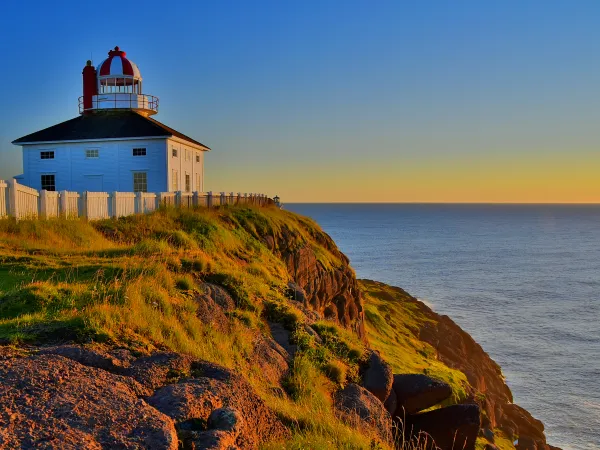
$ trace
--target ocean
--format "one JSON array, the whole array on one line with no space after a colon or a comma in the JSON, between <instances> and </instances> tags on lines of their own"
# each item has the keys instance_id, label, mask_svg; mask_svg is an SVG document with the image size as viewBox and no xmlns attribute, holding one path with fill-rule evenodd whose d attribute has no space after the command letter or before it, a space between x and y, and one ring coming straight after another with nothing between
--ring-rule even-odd
<instances>
[{"instance_id":1,"label":"ocean","mask_svg":"<svg viewBox=\"0 0 600 450\"><path fill-rule=\"evenodd\" d=\"M544 422L549 443L570 450L600 449L600 205L499 205L401 204L287 204L284 208L314 218L349 258L359 278L373 279L403 288L428 304L437 312L448 315L473 336L501 367L517 403Z\"/></svg>"}]
</instances>

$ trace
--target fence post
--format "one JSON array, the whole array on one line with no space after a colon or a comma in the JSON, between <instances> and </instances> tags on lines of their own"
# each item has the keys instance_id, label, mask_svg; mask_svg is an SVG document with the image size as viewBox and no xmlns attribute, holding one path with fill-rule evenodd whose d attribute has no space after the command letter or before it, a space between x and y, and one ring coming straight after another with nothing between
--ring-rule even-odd
<instances>
[{"instance_id":1,"label":"fence post","mask_svg":"<svg viewBox=\"0 0 600 450\"><path fill-rule=\"evenodd\" d=\"M68 206L68 201L67 192L68 191L64 190L59 192L59 214L64 217L67 218Z\"/></svg>"},{"instance_id":2,"label":"fence post","mask_svg":"<svg viewBox=\"0 0 600 450\"><path fill-rule=\"evenodd\" d=\"M143 194L142 192L138 192L136 193L135 206L134 210L135 208L136 213L141 214L145 213L144 212L144 203Z\"/></svg>"},{"instance_id":3,"label":"fence post","mask_svg":"<svg viewBox=\"0 0 600 450\"><path fill-rule=\"evenodd\" d=\"M89 217L88 196L88 191L87 191L82 192L82 193L78 203L79 203L80 207L80 216L85 218L88 219Z\"/></svg>"},{"instance_id":4,"label":"fence post","mask_svg":"<svg viewBox=\"0 0 600 450\"><path fill-rule=\"evenodd\" d=\"M199 195L198 191L194 191L192 194L192 204L194 207L198 207L199 205Z\"/></svg>"},{"instance_id":5,"label":"fence post","mask_svg":"<svg viewBox=\"0 0 600 450\"><path fill-rule=\"evenodd\" d=\"M175 194L175 206L177 207L181 207L182 205L182 191L177 191Z\"/></svg>"},{"instance_id":6,"label":"fence post","mask_svg":"<svg viewBox=\"0 0 600 450\"><path fill-rule=\"evenodd\" d=\"M14 216L18 220L19 216L18 205L18 200L17 202L18 196L17 191L18 187L18 183L16 179L11 179L8 183L8 209L7 214Z\"/></svg>"},{"instance_id":7,"label":"fence post","mask_svg":"<svg viewBox=\"0 0 600 450\"><path fill-rule=\"evenodd\" d=\"M212 191L209 191L207 194L207 208L212 208L213 206L213 195Z\"/></svg>"},{"instance_id":8,"label":"fence post","mask_svg":"<svg viewBox=\"0 0 600 450\"><path fill-rule=\"evenodd\" d=\"M111 196L110 202L111 206L110 216L113 218L117 218L117 196L118 192L114 191Z\"/></svg>"},{"instance_id":9,"label":"fence post","mask_svg":"<svg viewBox=\"0 0 600 450\"><path fill-rule=\"evenodd\" d=\"M42 190L41 189L39 199L40 197L40 217L45 220L48 216L47 210L48 208L47 190Z\"/></svg>"},{"instance_id":10,"label":"fence post","mask_svg":"<svg viewBox=\"0 0 600 450\"><path fill-rule=\"evenodd\" d=\"M225 205L226 203L226 196L225 192L221 192L220 194L221 200L220 198L220 203L221 205Z\"/></svg>"},{"instance_id":11,"label":"fence post","mask_svg":"<svg viewBox=\"0 0 600 450\"><path fill-rule=\"evenodd\" d=\"M236 204L241 204L242 195L239 191L237 194Z\"/></svg>"}]
</instances>

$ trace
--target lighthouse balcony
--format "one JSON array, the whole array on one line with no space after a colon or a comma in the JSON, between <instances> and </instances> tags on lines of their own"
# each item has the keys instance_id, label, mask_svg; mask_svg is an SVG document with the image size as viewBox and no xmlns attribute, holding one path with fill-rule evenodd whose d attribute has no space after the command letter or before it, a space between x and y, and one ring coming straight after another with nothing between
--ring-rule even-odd
<instances>
[{"instance_id":1,"label":"lighthouse balcony","mask_svg":"<svg viewBox=\"0 0 600 450\"><path fill-rule=\"evenodd\" d=\"M91 105L84 105L84 96L79 98L79 113L97 110L136 110L141 113L147 115L152 115L158 112L159 99L152 95L132 93L104 93L92 96Z\"/></svg>"}]
</instances>

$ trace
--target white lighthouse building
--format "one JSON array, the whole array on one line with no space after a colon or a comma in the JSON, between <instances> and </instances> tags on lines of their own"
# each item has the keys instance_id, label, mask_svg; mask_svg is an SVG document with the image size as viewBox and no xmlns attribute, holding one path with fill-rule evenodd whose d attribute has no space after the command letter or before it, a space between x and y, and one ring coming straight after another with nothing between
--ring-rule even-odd
<instances>
[{"instance_id":1,"label":"white lighthouse building","mask_svg":"<svg viewBox=\"0 0 600 450\"><path fill-rule=\"evenodd\" d=\"M210 150L207 146L149 117L158 112L158 98L143 93L141 73L136 65L126 58L125 52L116 47L108 53L108 57L95 68L89 60L83 70L83 96L79 98L79 116L75 118L17 139L13 144L22 146L24 174L18 177L20 183L36 189L101 192L112 191L137 192L204 191L204 153Z\"/></svg>"}]
</instances>

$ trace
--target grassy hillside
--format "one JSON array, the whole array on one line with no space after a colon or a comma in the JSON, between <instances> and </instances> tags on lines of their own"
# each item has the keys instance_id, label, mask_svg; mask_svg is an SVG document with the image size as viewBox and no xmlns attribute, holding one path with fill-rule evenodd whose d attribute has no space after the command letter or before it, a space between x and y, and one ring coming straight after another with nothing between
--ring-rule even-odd
<instances>
[{"instance_id":1,"label":"grassy hillside","mask_svg":"<svg viewBox=\"0 0 600 450\"><path fill-rule=\"evenodd\" d=\"M289 304L285 296L286 285L290 278L285 266L263 243L262 236L285 234L290 247L312 246L324 267L334 267L341 262L313 239L321 230L311 220L274 208L224 207L216 210L185 210L165 209L152 214L89 223L82 220L20 221L0 220L0 343L19 347L67 341L128 348L141 355L163 348L184 353L232 368L244 374L259 393L295 431L288 448L371 448L372 436L340 422L333 414L330 394L348 377L355 376L362 344L356 337L332 324L323 323L321 332L329 336L324 345L317 345L312 337L295 332L300 351L285 382L293 400L274 395L272 386L253 357L253 341L256 333L268 333L266 318L283 320L291 330L305 317ZM195 298L204 280L224 286L234 297L237 307L230 315L230 331L224 333L198 319Z\"/></svg>"},{"instance_id":2,"label":"grassy hillside","mask_svg":"<svg viewBox=\"0 0 600 450\"><path fill-rule=\"evenodd\" d=\"M370 346L380 352L393 368L395 373L423 373L446 382L452 387L453 395L445 404L459 403L469 398L469 392L473 391L464 373L460 371L449 367L438 360L435 349L428 343L423 341L419 338L419 330L428 321L434 320L424 315L414 302L409 300L410 296L400 289L389 286L382 283L369 280L360 280L360 285L363 290L365 302L365 308L366 328ZM511 450L515 448L512 442L504 436L500 430L494 430L496 435L494 443L500 450ZM483 449L488 442L481 437L477 443L479 449Z\"/></svg>"},{"instance_id":3,"label":"grassy hillside","mask_svg":"<svg viewBox=\"0 0 600 450\"><path fill-rule=\"evenodd\" d=\"M152 214L95 222L80 220L16 221L8 219L0 220L0 343L29 351L36 345L72 341L98 346L127 348L140 355L167 349L218 363L242 373L261 396L293 430L293 437L286 448L384 448L370 431L343 424L334 416L331 395L342 383L357 380L359 364L365 353L364 342L348 331L324 320L313 325L323 339L320 345L300 325L306 317L286 299L287 285L291 278L284 263L268 249L264 236L284 236L289 249L311 246L323 267L333 269L343 263L319 243L320 229L312 220L274 208L245 207L190 210L163 209ZM465 397L467 386L464 374L440 364L431 346L419 340L416 331L423 318L409 305L395 298L381 286L363 283L368 336L371 346L381 351L397 373L422 372L447 381L454 389L456 402ZM254 357L253 342L258 333L269 334L267 320L276 320L290 329L299 351L283 384L290 396L280 397ZM224 286L236 301L236 309L229 313L229 332L223 332L199 319L196 298L201 293L203 281Z\"/></svg>"}]
</instances>

